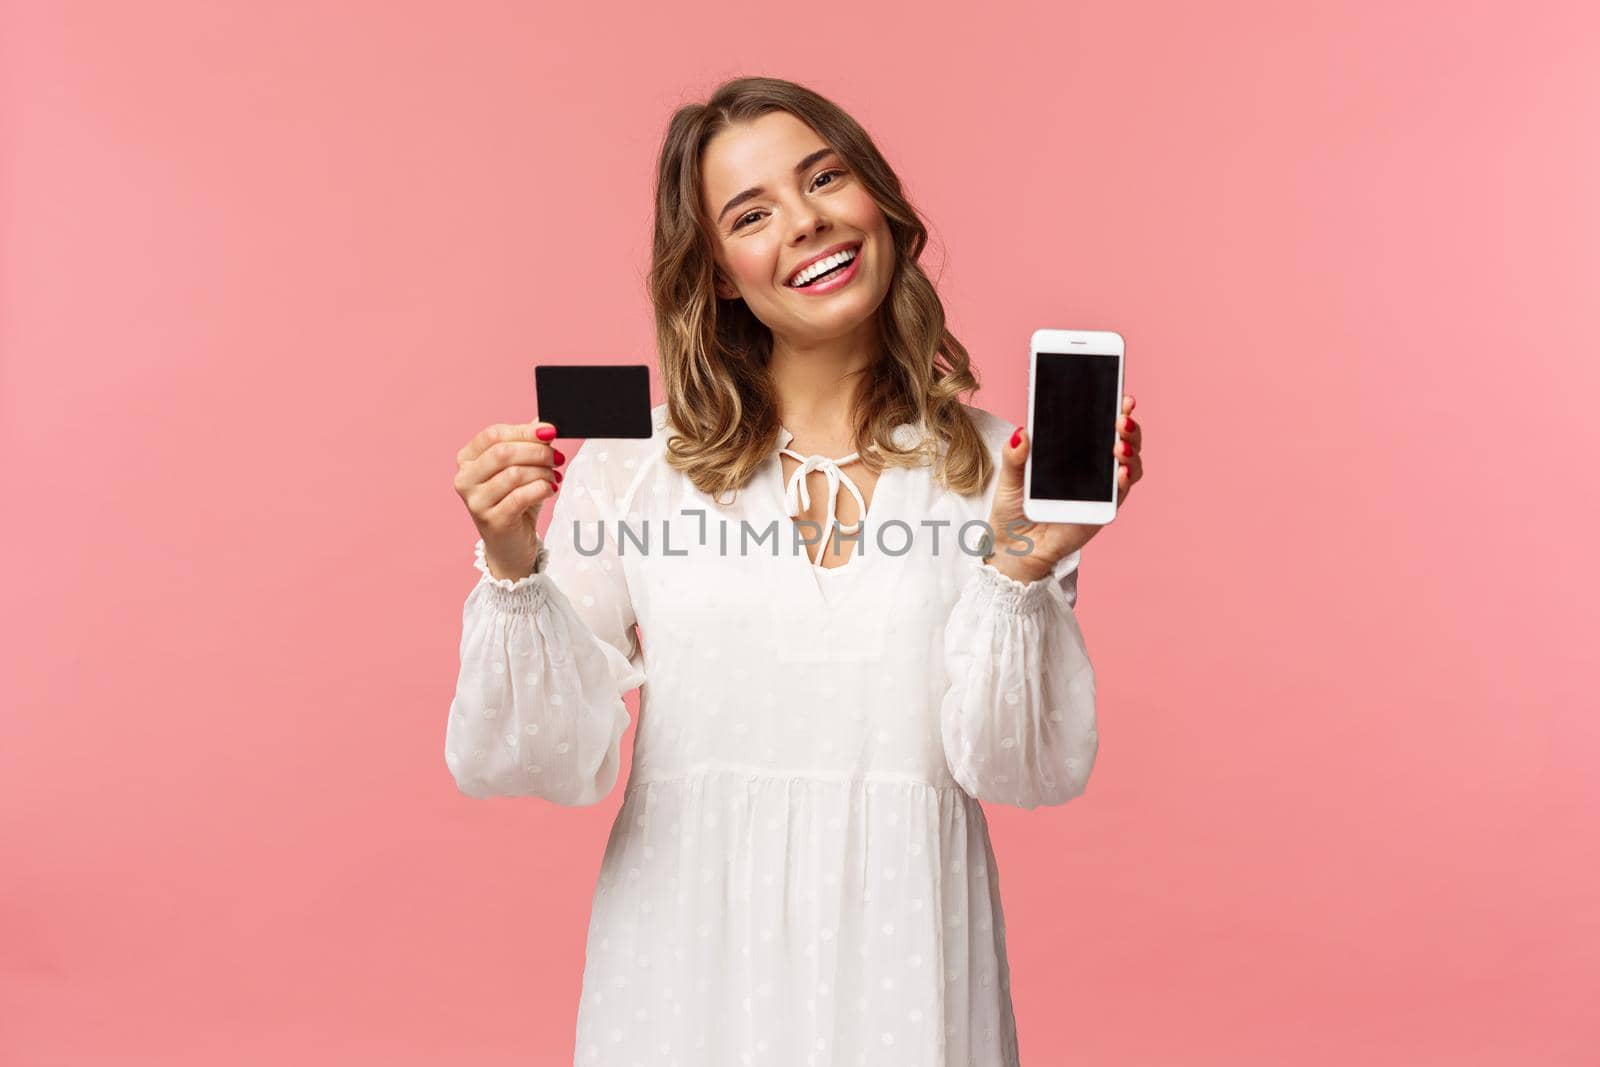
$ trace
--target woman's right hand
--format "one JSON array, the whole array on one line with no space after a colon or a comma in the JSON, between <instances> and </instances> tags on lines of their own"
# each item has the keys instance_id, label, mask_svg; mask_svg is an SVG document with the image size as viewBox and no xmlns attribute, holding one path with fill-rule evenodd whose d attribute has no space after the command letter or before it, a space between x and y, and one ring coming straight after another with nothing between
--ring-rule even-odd
<instances>
[{"instance_id":1,"label":"woman's right hand","mask_svg":"<svg viewBox=\"0 0 1600 1067\"><path fill-rule=\"evenodd\" d=\"M556 469L566 458L551 444L557 433L552 423L536 422L525 424L494 424L482 430L457 453L458 468L453 487L465 503L485 547L485 561L493 577L517 579L532 573L540 544L536 526L542 504L556 493L562 474Z\"/></svg>"}]
</instances>

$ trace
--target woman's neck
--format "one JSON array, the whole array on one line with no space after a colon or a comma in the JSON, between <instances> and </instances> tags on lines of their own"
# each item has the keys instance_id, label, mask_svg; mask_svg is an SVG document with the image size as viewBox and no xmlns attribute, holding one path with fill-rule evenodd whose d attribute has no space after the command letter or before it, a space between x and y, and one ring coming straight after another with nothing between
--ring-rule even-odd
<instances>
[{"instance_id":1,"label":"woman's neck","mask_svg":"<svg viewBox=\"0 0 1600 1067\"><path fill-rule=\"evenodd\" d=\"M799 352L783 346L775 348L769 367L776 393L780 421L796 438L789 447L804 453L822 453L836 458L855 450L853 413L861 382L872 365L872 352L862 346L835 346Z\"/></svg>"}]
</instances>

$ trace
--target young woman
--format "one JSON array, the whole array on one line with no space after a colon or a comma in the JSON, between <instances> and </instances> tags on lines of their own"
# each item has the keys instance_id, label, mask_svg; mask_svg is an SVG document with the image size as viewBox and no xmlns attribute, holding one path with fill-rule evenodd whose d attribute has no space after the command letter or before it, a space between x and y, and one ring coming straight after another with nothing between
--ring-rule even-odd
<instances>
[{"instance_id":1,"label":"young woman","mask_svg":"<svg viewBox=\"0 0 1600 1067\"><path fill-rule=\"evenodd\" d=\"M857 122L819 95L781 79L740 78L673 116L660 158L651 287L666 394L650 440L592 440L566 464L549 423L488 426L459 452L456 485L478 528L477 583L465 604L460 676L447 727L446 765L468 796L535 795L565 806L598 803L617 782L628 689L643 685L630 774L595 887L576 1037L577 1065L1010 1065L1018 1062L998 874L980 801L1024 807L1064 803L1084 791L1097 751L1094 674L1074 612L1081 548L1101 527L1028 523L1021 511L1026 435L958 397L979 385L918 260L927 235L892 171ZM1139 435L1127 396L1118 422L1119 500L1140 477ZM546 544L534 534L539 508L555 498Z\"/></svg>"}]
</instances>

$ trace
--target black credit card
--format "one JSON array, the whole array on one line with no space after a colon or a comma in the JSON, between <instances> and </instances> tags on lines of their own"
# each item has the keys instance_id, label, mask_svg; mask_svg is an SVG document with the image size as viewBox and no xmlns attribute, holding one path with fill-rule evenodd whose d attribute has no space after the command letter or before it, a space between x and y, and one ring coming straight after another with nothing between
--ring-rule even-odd
<instances>
[{"instance_id":1,"label":"black credit card","mask_svg":"<svg viewBox=\"0 0 1600 1067\"><path fill-rule=\"evenodd\" d=\"M648 366L644 364L619 365L536 365L535 370L536 401L539 421L553 424L560 438L578 439L599 438L649 438L653 436Z\"/></svg>"}]
</instances>

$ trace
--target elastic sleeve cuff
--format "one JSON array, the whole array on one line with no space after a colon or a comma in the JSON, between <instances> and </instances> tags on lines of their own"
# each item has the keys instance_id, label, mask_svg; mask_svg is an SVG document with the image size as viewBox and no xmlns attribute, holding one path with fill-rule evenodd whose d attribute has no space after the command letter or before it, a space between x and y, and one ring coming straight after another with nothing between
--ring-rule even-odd
<instances>
[{"instance_id":1,"label":"elastic sleeve cuff","mask_svg":"<svg viewBox=\"0 0 1600 1067\"><path fill-rule=\"evenodd\" d=\"M499 610L519 614L533 614L543 602L547 582L546 567L549 552L541 539L539 544L532 573L519 579L495 578L487 567L484 541L480 538L474 546L474 566L480 573L480 585L486 587L489 601Z\"/></svg>"},{"instance_id":2,"label":"elastic sleeve cuff","mask_svg":"<svg viewBox=\"0 0 1600 1067\"><path fill-rule=\"evenodd\" d=\"M1042 611L1049 598L1049 588L1053 581L1053 577L1048 576L1029 582L1023 582L1006 575L992 565L980 561L977 565L980 586L990 597L995 610L1003 614L1028 615Z\"/></svg>"}]
</instances>

